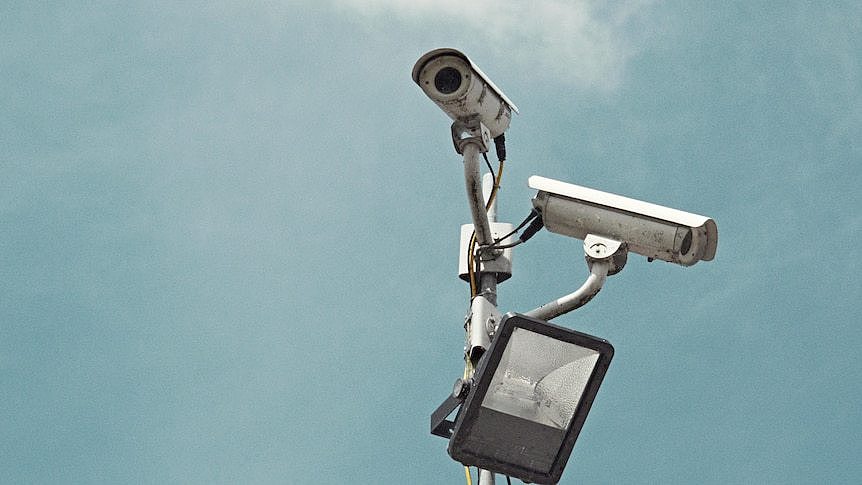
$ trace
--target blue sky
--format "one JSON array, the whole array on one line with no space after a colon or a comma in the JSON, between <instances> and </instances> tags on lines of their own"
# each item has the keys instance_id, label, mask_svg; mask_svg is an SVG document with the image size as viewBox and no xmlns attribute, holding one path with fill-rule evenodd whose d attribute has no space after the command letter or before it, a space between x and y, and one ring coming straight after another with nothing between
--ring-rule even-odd
<instances>
[{"instance_id":1,"label":"blue sky","mask_svg":"<svg viewBox=\"0 0 862 485\"><path fill-rule=\"evenodd\" d=\"M460 163L448 137L449 121L410 80L410 70L422 52L451 46L469 53L521 109L507 134L508 161L500 195L500 220L518 223L531 208L527 177L538 174L711 216L719 227L716 259L687 269L635 256L590 305L555 322L611 341L617 352L560 483L858 483L862 478L858 450L862 442L862 327L859 237L862 233L862 8L855 2L741 2L615 1L540 2L345 0L326 2L67 3L5 2L0 11L0 483L463 483L463 470L445 454L446 441L428 434L428 417L459 375L468 289L457 277L459 225L469 221ZM525 311L576 288L587 275L579 242L543 231L515 252L514 277L498 288L502 311Z\"/></svg>"}]
</instances>

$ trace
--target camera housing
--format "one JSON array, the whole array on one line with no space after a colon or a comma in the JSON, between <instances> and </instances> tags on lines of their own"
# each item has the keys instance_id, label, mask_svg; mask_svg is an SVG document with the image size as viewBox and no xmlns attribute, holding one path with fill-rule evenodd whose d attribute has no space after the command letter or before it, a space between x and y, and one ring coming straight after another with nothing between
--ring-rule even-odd
<instances>
[{"instance_id":1,"label":"camera housing","mask_svg":"<svg viewBox=\"0 0 862 485\"><path fill-rule=\"evenodd\" d=\"M718 242L717 225L711 218L539 176L531 176L528 181L529 187L538 190L532 204L540 214L547 229L552 232L583 240L589 234L600 236L627 243L629 250L652 259L659 259L685 266L690 266L702 260L709 261L714 258Z\"/></svg>"},{"instance_id":2,"label":"camera housing","mask_svg":"<svg viewBox=\"0 0 862 485\"><path fill-rule=\"evenodd\" d=\"M497 137L508 129L513 113L518 113L518 109L494 83L463 53L455 49L442 48L430 51L419 58L412 71L412 78L426 94L436 104L452 119L463 121L476 117L487 127L492 137Z\"/></svg>"}]
</instances>

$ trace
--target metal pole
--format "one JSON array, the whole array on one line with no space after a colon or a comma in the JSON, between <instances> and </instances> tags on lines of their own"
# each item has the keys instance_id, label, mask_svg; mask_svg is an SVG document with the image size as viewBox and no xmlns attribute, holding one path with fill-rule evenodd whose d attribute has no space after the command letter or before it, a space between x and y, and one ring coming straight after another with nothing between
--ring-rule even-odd
<instances>
[{"instance_id":1,"label":"metal pole","mask_svg":"<svg viewBox=\"0 0 862 485\"><path fill-rule=\"evenodd\" d=\"M483 295L495 308L497 304L497 299L496 286L497 282L496 273L491 272L483 273L481 273L479 294ZM495 181L489 172L483 175L482 186L483 198L486 204L491 194ZM495 476L493 472L483 469L479 469L478 485L495 485ZM487 212L487 216L489 223L496 222L497 212L497 204L496 197ZM485 315L479 321L482 328L480 331L487 332L487 328L485 328ZM489 238L493 238L492 237L489 229ZM477 329L471 328L472 331Z\"/></svg>"},{"instance_id":2,"label":"metal pole","mask_svg":"<svg viewBox=\"0 0 862 485\"><path fill-rule=\"evenodd\" d=\"M480 277L479 286L479 294L484 296L492 305L497 306L497 295L496 288L497 280L496 273L491 272L485 273L483 272ZM489 172L483 175L482 186L483 197L486 205L492 191L495 182L493 177ZM492 204L487 211L487 216L489 223L496 222L497 212L497 202L496 197ZM493 237L491 234L489 242L493 242Z\"/></svg>"},{"instance_id":3,"label":"metal pole","mask_svg":"<svg viewBox=\"0 0 862 485\"><path fill-rule=\"evenodd\" d=\"M493 243L488 216L485 207L485 202L482 192L482 181L480 177L480 145L475 142L464 143L463 149L464 171L468 200L470 207L477 241L482 245L488 245Z\"/></svg>"},{"instance_id":4,"label":"metal pole","mask_svg":"<svg viewBox=\"0 0 862 485\"><path fill-rule=\"evenodd\" d=\"M495 477L493 473L487 470L479 470L479 485L495 485Z\"/></svg>"},{"instance_id":5,"label":"metal pole","mask_svg":"<svg viewBox=\"0 0 862 485\"><path fill-rule=\"evenodd\" d=\"M477 142L468 142L460 146L463 157L465 181L468 200L470 207L476 239L479 245L486 246L493 243L493 236L491 231L490 222L496 222L497 207L496 202L486 209L486 205L489 198L495 182L490 173L481 178L480 154L484 148ZM490 316L491 310L488 305L478 304L478 297L471 302L471 313L468 323L467 333L472 336L474 332L481 332L483 338L479 340L488 343L490 339L486 323ZM478 294L485 298L496 312L497 297L496 292L497 277L494 272L484 272L480 274ZM493 472L479 469L478 485L494 485L495 481ZM466 358L471 359L471 346L468 341Z\"/></svg>"}]
</instances>

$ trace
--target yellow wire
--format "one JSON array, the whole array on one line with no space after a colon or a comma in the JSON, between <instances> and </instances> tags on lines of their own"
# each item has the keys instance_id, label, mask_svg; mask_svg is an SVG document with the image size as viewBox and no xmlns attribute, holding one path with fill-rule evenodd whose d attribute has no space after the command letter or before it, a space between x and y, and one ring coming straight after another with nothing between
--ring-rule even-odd
<instances>
[{"instance_id":1,"label":"yellow wire","mask_svg":"<svg viewBox=\"0 0 862 485\"><path fill-rule=\"evenodd\" d=\"M475 277L475 268L474 255L476 240L475 230L471 237L470 242L468 246L468 271L470 287L471 299L476 296L477 293Z\"/></svg>"},{"instance_id":2,"label":"yellow wire","mask_svg":"<svg viewBox=\"0 0 862 485\"><path fill-rule=\"evenodd\" d=\"M492 191L489 197L488 203L486 205L486 210L489 209L495 198L501 182L504 165L504 160L499 161L497 177L495 181L493 188L492 186Z\"/></svg>"},{"instance_id":3,"label":"yellow wire","mask_svg":"<svg viewBox=\"0 0 862 485\"><path fill-rule=\"evenodd\" d=\"M467 378L472 377L474 369L473 370L473 365L469 358L468 359L465 355L465 360L464 379L469 379Z\"/></svg>"},{"instance_id":4,"label":"yellow wire","mask_svg":"<svg viewBox=\"0 0 862 485\"><path fill-rule=\"evenodd\" d=\"M468 248L468 271L471 294L471 299L477 295L477 287L475 279L475 262L474 257L476 241L475 230L472 235ZM498 190L500 186L504 167L504 160L499 161L497 176L485 207L486 211L491 207L495 200Z\"/></svg>"},{"instance_id":5,"label":"yellow wire","mask_svg":"<svg viewBox=\"0 0 862 485\"><path fill-rule=\"evenodd\" d=\"M466 466L464 467L465 471L467 485L472 485L472 478L470 472L469 467Z\"/></svg>"}]
</instances>

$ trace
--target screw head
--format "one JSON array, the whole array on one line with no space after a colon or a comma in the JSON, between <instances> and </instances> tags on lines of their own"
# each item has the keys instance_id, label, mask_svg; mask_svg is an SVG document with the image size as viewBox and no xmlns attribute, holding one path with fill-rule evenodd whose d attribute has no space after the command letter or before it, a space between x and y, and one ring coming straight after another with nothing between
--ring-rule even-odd
<instances>
[{"instance_id":1,"label":"screw head","mask_svg":"<svg viewBox=\"0 0 862 485\"><path fill-rule=\"evenodd\" d=\"M597 243L590 246L590 252L596 257L604 257L608 248L603 244L601 243Z\"/></svg>"},{"instance_id":2,"label":"screw head","mask_svg":"<svg viewBox=\"0 0 862 485\"><path fill-rule=\"evenodd\" d=\"M469 392L472 385L472 379L464 379L458 378L453 387L453 391L452 393L453 397L459 400L464 400Z\"/></svg>"}]
</instances>

